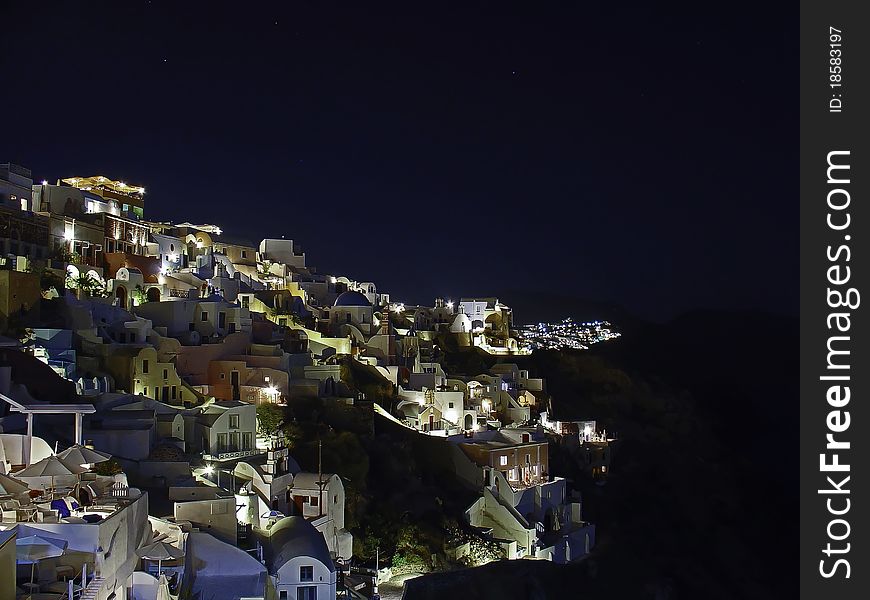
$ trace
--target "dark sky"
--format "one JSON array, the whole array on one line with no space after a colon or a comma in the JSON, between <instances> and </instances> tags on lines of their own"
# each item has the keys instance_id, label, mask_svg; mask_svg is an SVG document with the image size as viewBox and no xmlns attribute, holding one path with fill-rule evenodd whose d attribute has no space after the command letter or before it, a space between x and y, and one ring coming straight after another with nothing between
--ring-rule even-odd
<instances>
[{"instance_id":1,"label":"dark sky","mask_svg":"<svg viewBox=\"0 0 870 600\"><path fill-rule=\"evenodd\" d=\"M441 3L411 3L400 9L381 3L292 3L96 2L60 4L6 1L0 59L4 86L0 157L31 167L37 180L97 173L146 187L146 218L214 223L230 233L255 239L285 235L301 243L319 270L374 281L401 300L429 303L436 294L455 296L516 288L618 302L641 315L664 319L688 308L759 308L793 315L798 307L798 85L797 6L760 2L726 8L649 6L606 8L607 3L526 3L513 10L498 2L452 9Z\"/></svg>"}]
</instances>

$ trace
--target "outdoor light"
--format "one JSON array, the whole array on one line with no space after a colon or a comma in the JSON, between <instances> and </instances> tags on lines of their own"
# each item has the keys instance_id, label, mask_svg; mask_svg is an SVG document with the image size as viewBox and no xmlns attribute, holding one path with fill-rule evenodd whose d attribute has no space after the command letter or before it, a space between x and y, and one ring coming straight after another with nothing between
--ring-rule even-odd
<instances>
[{"instance_id":1,"label":"outdoor light","mask_svg":"<svg viewBox=\"0 0 870 600\"><path fill-rule=\"evenodd\" d=\"M41 184L44 185L48 185L48 181L46 180L42 180Z\"/></svg>"},{"instance_id":2,"label":"outdoor light","mask_svg":"<svg viewBox=\"0 0 870 600\"><path fill-rule=\"evenodd\" d=\"M214 467L211 465L207 465L204 469L204 474L208 475L212 475L214 472Z\"/></svg>"}]
</instances>

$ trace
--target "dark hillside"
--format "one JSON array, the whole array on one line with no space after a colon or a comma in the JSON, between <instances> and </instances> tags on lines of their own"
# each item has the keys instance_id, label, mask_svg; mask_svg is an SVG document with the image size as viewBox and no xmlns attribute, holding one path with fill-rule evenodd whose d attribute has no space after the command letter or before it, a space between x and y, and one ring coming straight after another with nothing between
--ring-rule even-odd
<instances>
[{"instance_id":1,"label":"dark hillside","mask_svg":"<svg viewBox=\"0 0 870 600\"><path fill-rule=\"evenodd\" d=\"M493 566L480 572L513 579L517 585L497 597L572 597L582 592L618 598L692 599L797 598L788 565L793 565L797 546L796 461L789 458L797 443L797 320L754 313L698 312L662 325L636 324L624 338L596 346L589 352L543 352L519 361L547 381L556 414L569 418L596 418L621 438L607 486L592 486L555 452L554 473L574 478L584 494L586 516L598 526L598 547L589 560L562 568L532 562L514 570ZM407 588L410 599L431 597L424 579ZM496 597L482 584L463 593L468 598ZM450 582L438 580L439 593L448 593Z\"/></svg>"}]
</instances>

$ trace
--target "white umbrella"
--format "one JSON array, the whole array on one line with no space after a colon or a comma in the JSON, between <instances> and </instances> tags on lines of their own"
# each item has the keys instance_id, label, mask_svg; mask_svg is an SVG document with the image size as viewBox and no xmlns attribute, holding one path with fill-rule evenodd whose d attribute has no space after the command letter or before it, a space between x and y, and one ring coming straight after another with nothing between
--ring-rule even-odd
<instances>
[{"instance_id":1,"label":"white umbrella","mask_svg":"<svg viewBox=\"0 0 870 600\"><path fill-rule=\"evenodd\" d=\"M101 452L95 450L79 444L76 444L56 455L67 463L79 465L86 470L90 465L111 460L111 455ZM76 498L78 498L81 482L81 478L79 475L77 482L75 493Z\"/></svg>"},{"instance_id":2,"label":"white umbrella","mask_svg":"<svg viewBox=\"0 0 870 600\"><path fill-rule=\"evenodd\" d=\"M16 557L19 562L32 564L31 583L33 582L35 566L36 562L45 558L50 558L62 555L68 544L66 540L38 535L32 535L16 539Z\"/></svg>"},{"instance_id":3,"label":"white umbrella","mask_svg":"<svg viewBox=\"0 0 870 600\"><path fill-rule=\"evenodd\" d=\"M170 544L161 541L148 545L137 550L136 553L139 557L147 560L158 561L158 576L162 571L162 560L171 560L179 558L185 555L181 550Z\"/></svg>"},{"instance_id":4,"label":"white umbrella","mask_svg":"<svg viewBox=\"0 0 870 600\"><path fill-rule=\"evenodd\" d=\"M85 465L103 462L111 459L111 455L77 444L57 454L57 456L66 462L77 465Z\"/></svg>"},{"instance_id":5,"label":"white umbrella","mask_svg":"<svg viewBox=\"0 0 870 600\"><path fill-rule=\"evenodd\" d=\"M4 474L0 474L0 494L18 495L29 491L30 488L24 483L14 478Z\"/></svg>"},{"instance_id":6,"label":"white umbrella","mask_svg":"<svg viewBox=\"0 0 870 600\"><path fill-rule=\"evenodd\" d=\"M14 474L17 478L30 477L40 477L51 476L52 489L54 489L54 477L65 475L76 475L88 470L74 463L70 463L55 455L51 455Z\"/></svg>"}]
</instances>

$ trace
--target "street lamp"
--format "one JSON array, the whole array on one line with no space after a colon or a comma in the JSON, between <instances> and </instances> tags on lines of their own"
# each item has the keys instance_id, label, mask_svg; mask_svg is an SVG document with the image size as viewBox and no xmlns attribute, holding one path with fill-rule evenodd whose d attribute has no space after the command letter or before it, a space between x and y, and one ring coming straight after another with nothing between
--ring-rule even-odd
<instances>
[{"instance_id":1,"label":"street lamp","mask_svg":"<svg viewBox=\"0 0 870 600\"><path fill-rule=\"evenodd\" d=\"M217 474L217 480L216 482L218 487L220 487L220 475L221 469L219 468L216 469L213 465L209 464L205 466L203 473L207 476L210 476L215 473Z\"/></svg>"}]
</instances>

